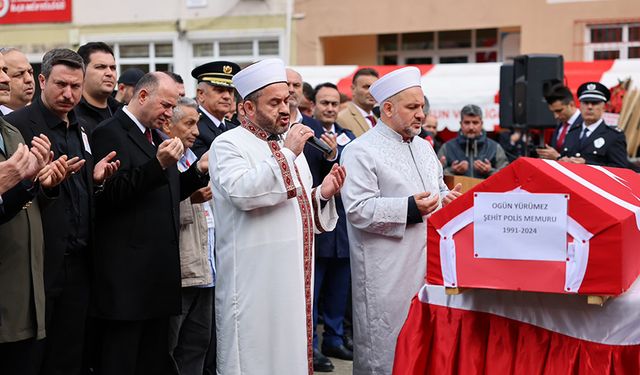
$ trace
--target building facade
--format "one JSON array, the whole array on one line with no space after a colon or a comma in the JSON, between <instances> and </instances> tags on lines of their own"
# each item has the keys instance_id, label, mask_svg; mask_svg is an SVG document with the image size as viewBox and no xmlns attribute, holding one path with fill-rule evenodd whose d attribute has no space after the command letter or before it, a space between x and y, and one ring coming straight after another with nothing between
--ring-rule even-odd
<instances>
[{"instance_id":1,"label":"building facade","mask_svg":"<svg viewBox=\"0 0 640 375\"><path fill-rule=\"evenodd\" d=\"M640 58L640 0L460 0L452 2L428 0L380 1L352 0L348 1L326 0L322 1L297 1L293 15L293 42L298 46L294 62L299 65L340 65L344 64L375 65L496 62L508 60L519 54L541 53L562 54L566 61L583 61Z\"/></svg>"},{"instance_id":2,"label":"building facade","mask_svg":"<svg viewBox=\"0 0 640 375\"><path fill-rule=\"evenodd\" d=\"M277 57L288 60L290 53L290 16L293 0L177 0L167 1L139 0L113 0L109 2L90 0L0 0L0 46L14 46L25 52L37 70L43 54L51 48L62 47L75 49L80 45L90 41L104 41L113 47L119 72L131 67L138 67L145 71L170 70L180 74L185 80L188 95L195 94L195 81L190 76L190 72L194 67L206 62L218 59L230 60L245 65L262 58ZM60 17L51 7L66 8L67 17Z\"/></svg>"}]
</instances>

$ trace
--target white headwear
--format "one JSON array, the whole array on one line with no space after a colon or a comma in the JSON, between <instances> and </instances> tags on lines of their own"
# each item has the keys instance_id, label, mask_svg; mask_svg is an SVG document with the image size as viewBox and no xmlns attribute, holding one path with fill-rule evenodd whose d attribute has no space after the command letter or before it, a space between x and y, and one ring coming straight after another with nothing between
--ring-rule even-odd
<instances>
[{"instance_id":1,"label":"white headwear","mask_svg":"<svg viewBox=\"0 0 640 375\"><path fill-rule=\"evenodd\" d=\"M275 58L270 58L262 60L243 69L232 77L233 84L240 95L244 99L250 94L271 84L279 82L287 82L285 66L282 60Z\"/></svg>"},{"instance_id":2,"label":"white headwear","mask_svg":"<svg viewBox=\"0 0 640 375\"><path fill-rule=\"evenodd\" d=\"M370 86L370 92L379 104L380 103L392 96L406 89L413 87L421 87L421 74L419 69L415 67L405 67L393 71L385 75Z\"/></svg>"}]
</instances>

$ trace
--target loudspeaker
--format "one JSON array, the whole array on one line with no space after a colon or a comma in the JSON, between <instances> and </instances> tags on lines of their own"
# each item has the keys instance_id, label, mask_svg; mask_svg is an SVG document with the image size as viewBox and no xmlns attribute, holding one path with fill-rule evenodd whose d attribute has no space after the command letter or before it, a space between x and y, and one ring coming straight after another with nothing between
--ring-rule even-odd
<instances>
[{"instance_id":1,"label":"loudspeaker","mask_svg":"<svg viewBox=\"0 0 640 375\"><path fill-rule=\"evenodd\" d=\"M517 56L514 60L513 114L514 126L521 127L543 128L556 126L556 122L544 98L544 94L552 85L563 81L563 59L562 55L533 54Z\"/></svg>"},{"instance_id":2,"label":"loudspeaker","mask_svg":"<svg viewBox=\"0 0 640 375\"><path fill-rule=\"evenodd\" d=\"M514 69L513 64L503 64L500 68L500 78L499 97L500 101L499 106L499 123L501 128L513 128L513 101L514 95L513 91L514 83Z\"/></svg>"}]
</instances>

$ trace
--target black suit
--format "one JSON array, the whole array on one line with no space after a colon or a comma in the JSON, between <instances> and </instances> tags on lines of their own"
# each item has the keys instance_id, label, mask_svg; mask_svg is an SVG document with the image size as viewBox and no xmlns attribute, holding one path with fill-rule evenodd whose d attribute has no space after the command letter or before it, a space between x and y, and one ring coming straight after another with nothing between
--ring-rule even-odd
<instances>
[{"instance_id":1,"label":"black suit","mask_svg":"<svg viewBox=\"0 0 640 375\"><path fill-rule=\"evenodd\" d=\"M608 126L604 121L587 137L585 141L581 142L580 137L582 130L582 124L572 128L568 131L562 151L560 156L581 157L586 160L586 164L625 168L632 168L627 157L627 146L625 136L619 129Z\"/></svg>"},{"instance_id":2,"label":"black suit","mask_svg":"<svg viewBox=\"0 0 640 375\"><path fill-rule=\"evenodd\" d=\"M46 321L47 339L43 366L45 373L76 374L80 372L84 347L85 324L88 311L90 294L89 255L92 238L93 208L93 174L94 159L85 146L86 130L76 124L72 110L68 115L71 125L65 130L66 125L44 106L40 98L36 98L32 104L6 116L6 120L14 124L21 132L28 145L35 135L45 134L52 143L51 148L56 158L64 154L70 157L78 156L85 160L85 164L78 173L67 178L61 185L58 199L42 201L41 212L45 243L44 264L44 279L46 302ZM65 137L70 142L62 143L58 141ZM63 131L66 135L61 137Z\"/></svg>"},{"instance_id":3,"label":"black suit","mask_svg":"<svg viewBox=\"0 0 640 375\"><path fill-rule=\"evenodd\" d=\"M316 331L318 314L322 313L324 320L324 332L323 347L337 347L343 344L343 338L344 332L343 325L349 297L350 279L349 245L346 224L346 216L343 204L339 196L336 196L336 207L339 217L336 227L333 231L315 235L315 259L313 319L314 325L313 342L315 349L319 345ZM304 148L304 153L314 180L314 186L320 185L335 163L338 163L342 152L347 143L356 138L351 131L334 124L336 137L347 137L349 141L339 143L336 161L327 161L323 153L308 144ZM304 116L302 123L312 128L316 137L320 138L325 131L322 125L314 119ZM320 298L322 302L321 310L319 313L319 304Z\"/></svg>"},{"instance_id":4,"label":"black suit","mask_svg":"<svg viewBox=\"0 0 640 375\"><path fill-rule=\"evenodd\" d=\"M181 307L181 279L178 241L179 225L179 202L208 183L208 175L200 176L195 163L187 172L179 173L175 164L164 171L156 157L156 146L163 142L157 131L152 131L155 146L151 145L132 119L119 109L112 118L102 123L93 132L92 141L96 157L103 157L114 149L121 164L116 174L106 181L103 192L97 196L96 241L94 256L94 287L93 310L97 317L103 319L104 332L101 367L104 374L153 373L165 373L169 365L167 345L167 328L169 315L179 315Z\"/></svg>"},{"instance_id":5,"label":"black suit","mask_svg":"<svg viewBox=\"0 0 640 375\"><path fill-rule=\"evenodd\" d=\"M557 147L558 136L564 124L563 123L559 123L555 128L552 135L549 146L555 149L559 152L562 152L560 151L562 150ZM574 128L579 127L580 127L583 121L581 114L579 114L577 118L575 120L570 126L569 130L567 130L567 135L569 131L570 130ZM566 134L565 136L565 143L566 141Z\"/></svg>"},{"instance_id":6,"label":"black suit","mask_svg":"<svg viewBox=\"0 0 640 375\"><path fill-rule=\"evenodd\" d=\"M211 145L214 139L225 131L236 127L237 125L230 121L221 120L220 127L216 126L214 122L199 107L198 111L200 115L200 118L198 122L198 126L199 134L194 143L191 149L199 159L204 153L208 152Z\"/></svg>"}]
</instances>

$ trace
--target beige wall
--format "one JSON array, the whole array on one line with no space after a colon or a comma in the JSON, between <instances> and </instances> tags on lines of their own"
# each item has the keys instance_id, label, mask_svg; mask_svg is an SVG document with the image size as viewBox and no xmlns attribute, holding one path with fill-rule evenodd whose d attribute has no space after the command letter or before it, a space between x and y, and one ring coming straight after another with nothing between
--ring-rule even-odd
<instances>
[{"instance_id":1,"label":"beige wall","mask_svg":"<svg viewBox=\"0 0 640 375\"><path fill-rule=\"evenodd\" d=\"M108 4L100 0L73 0L73 22L77 25L88 25L119 24L135 22L147 22L187 20L243 16L284 14L286 10L286 0L265 0L257 1L235 0L207 0L205 7L187 8L185 0L109 0Z\"/></svg>"},{"instance_id":2,"label":"beige wall","mask_svg":"<svg viewBox=\"0 0 640 375\"><path fill-rule=\"evenodd\" d=\"M521 30L521 53L554 53L563 54L566 60L583 60L582 44L585 24L599 22L609 22L640 21L640 0L583 0L558 2L558 0L407 0L399 1L377 0L325 0L321 1L296 1L294 13L298 15L296 23L297 64L304 65L320 65L325 63L358 64L362 61L369 63L376 61L376 40L374 36L378 34L462 29L515 27ZM366 56L359 54L352 61L347 59L352 53L348 50L355 46L359 52L367 52ZM355 41L360 41L368 45L359 45ZM337 56L345 52L344 59Z\"/></svg>"},{"instance_id":3,"label":"beige wall","mask_svg":"<svg viewBox=\"0 0 640 375\"><path fill-rule=\"evenodd\" d=\"M366 35L364 36L350 36L325 38L323 43L324 49L324 63L327 65L348 65L352 64L363 65L376 65L376 36L372 35Z\"/></svg>"}]
</instances>

